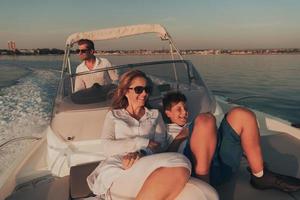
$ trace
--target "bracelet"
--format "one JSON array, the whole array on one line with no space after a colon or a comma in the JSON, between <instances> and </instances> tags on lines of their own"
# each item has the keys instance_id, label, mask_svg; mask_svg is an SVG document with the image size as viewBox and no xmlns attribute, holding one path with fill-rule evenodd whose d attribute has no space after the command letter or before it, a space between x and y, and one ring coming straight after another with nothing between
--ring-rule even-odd
<instances>
[{"instance_id":1,"label":"bracelet","mask_svg":"<svg viewBox=\"0 0 300 200\"><path fill-rule=\"evenodd\" d=\"M143 149L139 150L138 153L142 156L146 156L147 154L147 152Z\"/></svg>"}]
</instances>

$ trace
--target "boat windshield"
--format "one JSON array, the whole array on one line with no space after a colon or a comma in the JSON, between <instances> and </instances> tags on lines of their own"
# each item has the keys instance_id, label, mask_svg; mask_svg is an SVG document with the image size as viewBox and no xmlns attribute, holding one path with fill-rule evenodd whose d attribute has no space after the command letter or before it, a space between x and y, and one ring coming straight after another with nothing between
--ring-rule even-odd
<instances>
[{"instance_id":1,"label":"boat windshield","mask_svg":"<svg viewBox=\"0 0 300 200\"><path fill-rule=\"evenodd\" d=\"M148 62L115 66L110 68L94 70L94 71L80 73L72 75L69 74L65 74L63 83L60 96L63 98L70 97L74 104L87 104L101 102L105 102L109 103L112 93L117 85L117 81L104 85L94 84L89 88L76 91L75 85L77 81L84 79L89 81L106 73L117 73L120 77L125 72L131 69L135 69L143 71L152 80L152 92L149 99L160 97L165 93L169 91L180 90L195 90L202 89L209 95L210 95L206 86L193 66L191 62L184 60L167 60L162 61Z\"/></svg>"}]
</instances>

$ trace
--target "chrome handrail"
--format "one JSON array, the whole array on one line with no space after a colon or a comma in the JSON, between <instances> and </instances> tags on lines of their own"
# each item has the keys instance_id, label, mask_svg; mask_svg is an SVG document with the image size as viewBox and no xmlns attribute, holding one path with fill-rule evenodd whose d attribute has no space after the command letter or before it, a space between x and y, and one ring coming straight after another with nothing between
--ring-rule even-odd
<instances>
[{"instance_id":1,"label":"chrome handrail","mask_svg":"<svg viewBox=\"0 0 300 200\"><path fill-rule=\"evenodd\" d=\"M245 99L257 98L272 99L279 99L277 98L267 96L257 95L247 95L249 96L245 96L234 98L235 99L230 98L226 98L226 101L231 104L232 104ZM284 100L286 99L282 99L280 100Z\"/></svg>"}]
</instances>

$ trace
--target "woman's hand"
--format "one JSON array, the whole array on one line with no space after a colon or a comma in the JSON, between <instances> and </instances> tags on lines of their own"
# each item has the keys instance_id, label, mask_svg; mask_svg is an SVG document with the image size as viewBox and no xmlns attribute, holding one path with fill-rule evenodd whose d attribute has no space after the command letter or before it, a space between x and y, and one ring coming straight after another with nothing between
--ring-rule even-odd
<instances>
[{"instance_id":1,"label":"woman's hand","mask_svg":"<svg viewBox=\"0 0 300 200\"><path fill-rule=\"evenodd\" d=\"M128 169L131 167L132 167L133 164L142 157L140 153L138 152L133 152L129 153L123 156L122 161L122 163L123 169L127 170Z\"/></svg>"}]
</instances>

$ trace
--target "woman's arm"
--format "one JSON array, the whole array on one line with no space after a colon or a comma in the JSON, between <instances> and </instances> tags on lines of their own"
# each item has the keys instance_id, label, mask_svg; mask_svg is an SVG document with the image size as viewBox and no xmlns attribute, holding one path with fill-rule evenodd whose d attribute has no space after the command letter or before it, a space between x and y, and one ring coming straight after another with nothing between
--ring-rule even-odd
<instances>
[{"instance_id":1,"label":"woman's arm","mask_svg":"<svg viewBox=\"0 0 300 200\"><path fill-rule=\"evenodd\" d=\"M115 155L120 154L131 152L134 152L140 149L146 148L147 147L149 143L149 139L141 137L138 136L124 139L116 139L115 136L115 127L116 125L113 119L113 115L111 111L109 111L106 116L104 123L102 132L101 137L100 147L102 151L107 156Z\"/></svg>"}]
</instances>

